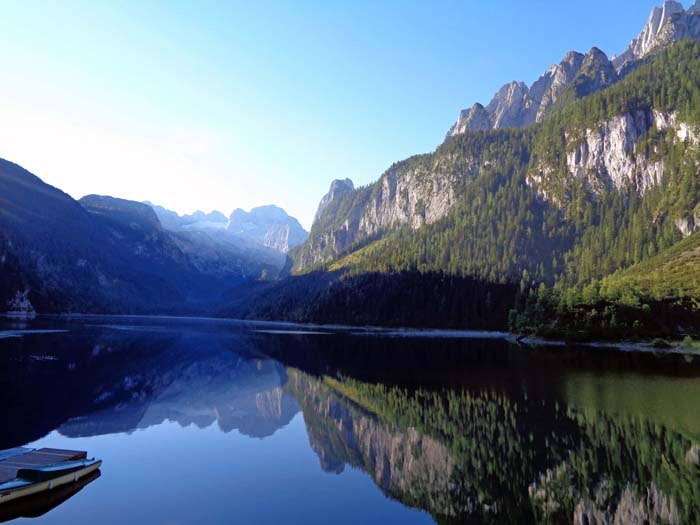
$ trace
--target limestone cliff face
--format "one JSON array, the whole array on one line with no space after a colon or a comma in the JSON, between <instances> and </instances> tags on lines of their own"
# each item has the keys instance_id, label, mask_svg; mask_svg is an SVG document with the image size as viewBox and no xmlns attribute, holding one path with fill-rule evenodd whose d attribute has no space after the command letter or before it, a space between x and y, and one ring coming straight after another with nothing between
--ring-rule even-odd
<instances>
[{"instance_id":1,"label":"limestone cliff face","mask_svg":"<svg viewBox=\"0 0 700 525\"><path fill-rule=\"evenodd\" d=\"M640 110L619 115L592 128L566 133L566 173L563 178L555 166L540 163L528 176L528 184L536 190L542 198L558 206L563 205L562 198L566 189L572 182L583 180L586 187L596 195L608 188L623 190L630 189L642 196L651 188L661 183L665 172L666 159L654 155L654 151L650 154L640 146L640 139L653 130L669 133L673 140L687 143L697 146L700 142L700 130L679 120L676 112L664 112L653 110ZM678 217L677 225L680 231L687 235L700 226L700 217Z\"/></svg>"},{"instance_id":2,"label":"limestone cliff face","mask_svg":"<svg viewBox=\"0 0 700 525\"><path fill-rule=\"evenodd\" d=\"M303 270L319 263L326 263L364 240L376 238L403 225L415 229L435 222L446 216L463 195L465 186L497 160L482 155L476 158L470 153L444 148L431 155L415 157L394 165L373 185L344 193L327 206L314 224L308 241L295 256L296 270ZM649 147L645 139L651 132L662 133L673 141L686 143L693 147L700 146L700 129L680 120L677 113L654 110L638 110L620 114L587 129L569 129L565 136L565 163L563 167L543 162L536 163L528 171L527 182L543 200L556 207L564 207L572 186L582 181L595 197L610 189L621 191L631 190L642 196L663 181L666 171L666 158L656 145ZM687 236L700 227L700 208L673 218L680 232Z\"/></svg>"},{"instance_id":3,"label":"limestone cliff face","mask_svg":"<svg viewBox=\"0 0 700 525\"><path fill-rule=\"evenodd\" d=\"M472 153L465 145L472 140L487 143L497 134L471 132L527 127L545 121L549 115L588 95L617 83L639 61L674 42L682 35L700 37L700 29L695 33L695 19L700 17L700 0L687 11L679 4L670 1L653 12L649 23L638 39L630 64L609 60L601 50L594 47L586 55L571 51L529 87L521 82L512 82L502 87L487 106L476 104L462 111L448 132L446 141L434 154L413 157L390 167L374 185L356 189L345 181L335 181L321 203L308 240L293 256L297 273L331 261L399 227L420 228L444 218L462 197L467 183L500 160L482 152ZM642 196L664 179L667 165L663 152L648 139L650 132L658 132L679 142L700 143L700 130L679 120L677 112L636 109L615 116L588 129L574 129L574 125L567 126L565 162L560 165L559 160L527 166L530 160L523 158L523 169L528 171L527 182L545 202L563 208L574 184L581 182L595 195L607 189L626 191L630 189ZM672 219L685 236L700 227L700 205ZM541 127L522 132L534 134L528 155L536 153ZM496 140L507 143L515 131L508 129Z\"/></svg>"},{"instance_id":4,"label":"limestone cliff face","mask_svg":"<svg viewBox=\"0 0 700 525\"><path fill-rule=\"evenodd\" d=\"M416 156L393 165L375 184L352 191L345 191L329 201L327 195L322 201L322 205L307 242L295 257L297 269L307 268L315 264L329 261L348 247L367 238L378 235L387 230L405 225L415 229L443 218L457 201L467 180L480 172L481 166L472 158L454 154Z\"/></svg>"},{"instance_id":5,"label":"limestone cliff face","mask_svg":"<svg viewBox=\"0 0 700 525\"><path fill-rule=\"evenodd\" d=\"M490 116L491 123L491 127L495 129L509 127L522 127L527 119L525 110L531 105L528 99L529 89L525 83L514 81L503 86L488 105L486 109Z\"/></svg>"}]
</instances>

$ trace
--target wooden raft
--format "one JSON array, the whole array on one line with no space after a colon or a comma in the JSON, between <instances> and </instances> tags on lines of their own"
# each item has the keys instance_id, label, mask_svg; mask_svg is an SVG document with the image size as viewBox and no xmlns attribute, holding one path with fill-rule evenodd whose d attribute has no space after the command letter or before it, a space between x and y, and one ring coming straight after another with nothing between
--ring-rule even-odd
<instances>
[{"instance_id":1,"label":"wooden raft","mask_svg":"<svg viewBox=\"0 0 700 525\"><path fill-rule=\"evenodd\" d=\"M87 453L83 451L68 450L48 448L40 448L42 449L32 450L0 460L0 483L2 483L16 478L19 469L50 465L67 461L86 459Z\"/></svg>"}]
</instances>

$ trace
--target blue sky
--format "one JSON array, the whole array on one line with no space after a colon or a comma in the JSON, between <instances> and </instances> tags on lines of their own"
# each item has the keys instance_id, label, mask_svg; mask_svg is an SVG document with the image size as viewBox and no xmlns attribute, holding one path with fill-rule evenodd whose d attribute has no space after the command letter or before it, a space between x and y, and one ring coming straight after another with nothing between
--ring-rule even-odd
<instances>
[{"instance_id":1,"label":"blue sky","mask_svg":"<svg viewBox=\"0 0 700 525\"><path fill-rule=\"evenodd\" d=\"M317 203L334 178L351 177L357 185L375 181L392 162L436 148L461 109L479 101L486 103L501 85L515 78L530 83L569 50L588 51L594 44L610 55L621 52L640 30L657 0L561 2L557 1L353 1L300 2L78 2L1 2L0 29L0 156L18 163L77 198L90 192L156 202L181 212L218 209L224 212L270 203L279 204L309 228Z\"/></svg>"}]
</instances>

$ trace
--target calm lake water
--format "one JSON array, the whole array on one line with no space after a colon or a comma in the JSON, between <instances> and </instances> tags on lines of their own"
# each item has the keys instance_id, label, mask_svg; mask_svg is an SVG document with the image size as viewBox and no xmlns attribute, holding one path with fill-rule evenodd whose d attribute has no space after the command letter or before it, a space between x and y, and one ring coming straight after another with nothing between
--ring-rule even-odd
<instances>
[{"instance_id":1,"label":"calm lake water","mask_svg":"<svg viewBox=\"0 0 700 525\"><path fill-rule=\"evenodd\" d=\"M101 474L52 509L38 508L41 524L102 523L194 524L341 523L567 523L596 517L603 521L694 523L700 514L700 357L596 349L522 348L497 339L464 339L441 337L397 337L391 334L321 330L206 320L89 318L78 320L38 320L24 326L4 322L0 329L24 331L0 340L0 449L21 446L79 449L104 460ZM30 333L25 330L61 330Z\"/></svg>"}]
</instances>

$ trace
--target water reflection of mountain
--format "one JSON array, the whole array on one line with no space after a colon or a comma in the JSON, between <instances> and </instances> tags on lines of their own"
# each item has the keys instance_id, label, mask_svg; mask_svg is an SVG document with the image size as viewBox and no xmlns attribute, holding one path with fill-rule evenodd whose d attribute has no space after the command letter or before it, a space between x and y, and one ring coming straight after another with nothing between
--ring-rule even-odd
<instances>
[{"instance_id":1,"label":"water reflection of mountain","mask_svg":"<svg viewBox=\"0 0 700 525\"><path fill-rule=\"evenodd\" d=\"M341 472L346 464L366 471L386 494L406 504L429 511L439 523L692 523L700 511L700 488L698 484L700 447L674 431L634 417L612 417L602 412L586 413L541 400L515 399L487 391L411 391L347 379L318 378L290 369L287 390L296 396L303 411L310 442L326 471Z\"/></svg>"},{"instance_id":2,"label":"water reflection of mountain","mask_svg":"<svg viewBox=\"0 0 700 525\"><path fill-rule=\"evenodd\" d=\"M65 435L73 437L128 431L159 424L166 420L203 427L216 423L222 431L229 432L235 429L246 435L260 437L269 435L289 422L298 410L295 400L281 390L286 380L284 368L274 361L254 355L246 339L231 334L182 333L164 331L154 333L102 330L89 333L63 334L59 337L37 337L29 341L18 340L2 361L12 367L13 374L2 374L2 396L7 398L8 419L13 425L2 433L2 448L23 444L44 435L55 428ZM31 345L30 353L23 344Z\"/></svg>"},{"instance_id":3,"label":"water reflection of mountain","mask_svg":"<svg viewBox=\"0 0 700 525\"><path fill-rule=\"evenodd\" d=\"M333 339L332 344L308 338L288 338L285 344L267 341L265 349L288 364L286 391L295 396L302 408L310 443L325 471L340 472L348 465L365 470L383 492L407 505L427 510L439 523L694 523L700 515L700 445L689 419L697 412L683 396L698 389L697 367L682 357L563 350L535 352L519 350L502 344L439 341L354 340ZM650 399L659 406L644 410ZM677 383L695 388L673 388Z\"/></svg>"}]
</instances>

